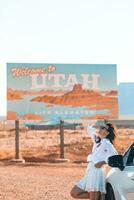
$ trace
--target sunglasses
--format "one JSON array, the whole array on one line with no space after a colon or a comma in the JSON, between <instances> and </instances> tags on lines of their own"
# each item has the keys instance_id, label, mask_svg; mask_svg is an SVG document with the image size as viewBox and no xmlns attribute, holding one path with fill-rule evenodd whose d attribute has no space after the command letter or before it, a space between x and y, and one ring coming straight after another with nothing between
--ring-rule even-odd
<instances>
[{"instance_id":1,"label":"sunglasses","mask_svg":"<svg viewBox=\"0 0 134 200\"><path fill-rule=\"evenodd\" d=\"M104 127L100 127L101 130L102 128L102 130L106 128Z\"/></svg>"},{"instance_id":2,"label":"sunglasses","mask_svg":"<svg viewBox=\"0 0 134 200\"><path fill-rule=\"evenodd\" d=\"M99 128L103 130L104 129L108 130L107 129L107 128L102 126Z\"/></svg>"}]
</instances>

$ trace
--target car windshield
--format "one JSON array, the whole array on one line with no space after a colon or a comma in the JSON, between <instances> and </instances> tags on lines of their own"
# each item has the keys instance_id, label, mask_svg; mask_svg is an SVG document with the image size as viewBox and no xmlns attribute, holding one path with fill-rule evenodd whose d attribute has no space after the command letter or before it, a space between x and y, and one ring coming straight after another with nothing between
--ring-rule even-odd
<instances>
[{"instance_id":1,"label":"car windshield","mask_svg":"<svg viewBox=\"0 0 134 200\"><path fill-rule=\"evenodd\" d=\"M127 165L134 165L134 146L133 146L130 151L127 162Z\"/></svg>"},{"instance_id":2,"label":"car windshield","mask_svg":"<svg viewBox=\"0 0 134 200\"><path fill-rule=\"evenodd\" d=\"M123 159L124 165L127 166L125 165L132 166L134 165L134 142L127 150L124 154Z\"/></svg>"}]
</instances>

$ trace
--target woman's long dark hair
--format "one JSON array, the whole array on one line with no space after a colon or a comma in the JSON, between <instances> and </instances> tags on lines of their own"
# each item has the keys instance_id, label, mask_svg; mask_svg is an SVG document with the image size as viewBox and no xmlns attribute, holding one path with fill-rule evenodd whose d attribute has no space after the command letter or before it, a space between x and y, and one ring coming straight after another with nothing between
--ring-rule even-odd
<instances>
[{"instance_id":1,"label":"woman's long dark hair","mask_svg":"<svg viewBox=\"0 0 134 200\"><path fill-rule=\"evenodd\" d=\"M105 122L108 127L108 128L107 130L109 134L105 137L108 139L109 139L109 141L113 144L116 137L116 129L115 125L114 125L111 123L107 121Z\"/></svg>"}]
</instances>

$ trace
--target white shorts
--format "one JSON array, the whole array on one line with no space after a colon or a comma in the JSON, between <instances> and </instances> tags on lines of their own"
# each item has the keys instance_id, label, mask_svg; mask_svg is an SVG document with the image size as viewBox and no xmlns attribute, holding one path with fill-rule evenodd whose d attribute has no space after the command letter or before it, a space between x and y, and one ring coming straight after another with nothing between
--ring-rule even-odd
<instances>
[{"instance_id":1,"label":"white shorts","mask_svg":"<svg viewBox=\"0 0 134 200\"><path fill-rule=\"evenodd\" d=\"M93 162L89 162L84 176L80 181L75 184L75 185L83 190L84 190L88 192L98 192L98 191L102 193L106 193L106 183L105 179L104 170L103 168L97 168L95 167Z\"/></svg>"}]
</instances>

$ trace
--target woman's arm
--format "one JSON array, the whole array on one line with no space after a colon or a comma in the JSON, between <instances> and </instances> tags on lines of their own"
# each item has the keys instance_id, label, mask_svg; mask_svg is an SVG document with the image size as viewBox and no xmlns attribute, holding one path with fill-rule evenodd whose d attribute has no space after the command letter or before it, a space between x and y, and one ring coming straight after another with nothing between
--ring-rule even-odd
<instances>
[{"instance_id":1,"label":"woman's arm","mask_svg":"<svg viewBox=\"0 0 134 200\"><path fill-rule=\"evenodd\" d=\"M96 134L96 130L94 126L94 124L90 125L88 125L87 130L88 135L89 135L94 143L96 143L96 140L95 140L97 136Z\"/></svg>"}]
</instances>

